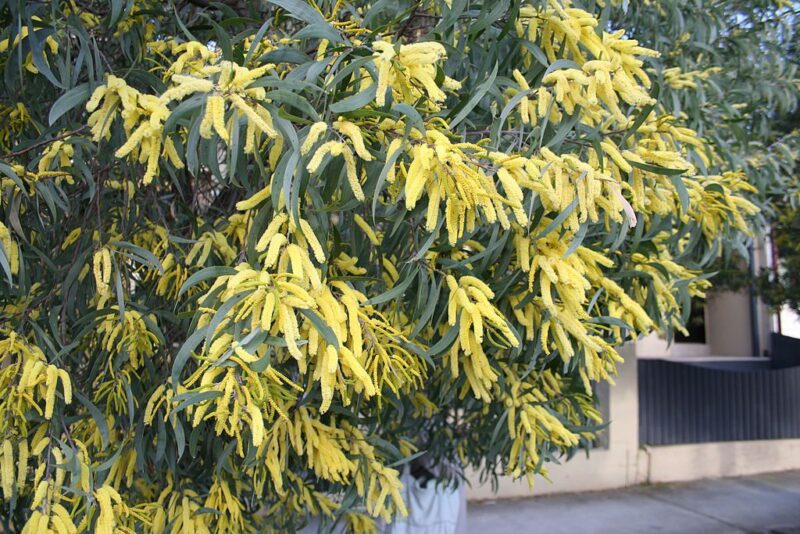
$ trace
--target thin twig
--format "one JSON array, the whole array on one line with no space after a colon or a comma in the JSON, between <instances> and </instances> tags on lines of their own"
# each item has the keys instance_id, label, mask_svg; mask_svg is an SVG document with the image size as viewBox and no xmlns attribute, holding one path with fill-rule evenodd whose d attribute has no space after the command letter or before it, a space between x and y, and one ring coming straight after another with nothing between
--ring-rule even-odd
<instances>
[{"instance_id":1,"label":"thin twig","mask_svg":"<svg viewBox=\"0 0 800 534\"><path fill-rule=\"evenodd\" d=\"M79 128L62 134L53 138L41 141L15 152L12 152L4 156L0 159L9 160L10 158L17 157L42 146L44 146L66 138L81 132L89 127L85 125Z\"/></svg>"}]
</instances>

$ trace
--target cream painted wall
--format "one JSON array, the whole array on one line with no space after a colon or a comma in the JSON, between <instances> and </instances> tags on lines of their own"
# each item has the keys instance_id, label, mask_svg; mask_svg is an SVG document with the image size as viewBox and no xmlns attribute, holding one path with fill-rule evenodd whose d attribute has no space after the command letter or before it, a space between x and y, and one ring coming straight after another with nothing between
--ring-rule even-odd
<instances>
[{"instance_id":1,"label":"cream painted wall","mask_svg":"<svg viewBox=\"0 0 800 534\"><path fill-rule=\"evenodd\" d=\"M636 356L642 358L700 358L724 356L745 357L754 356L751 332L750 307L750 296L745 292L711 292L707 297L706 312L707 343L675 343L671 345L654 333L636 342ZM759 331L762 349L768 348L770 329L770 314L763 306L759 305Z\"/></svg>"},{"instance_id":2,"label":"cream painted wall","mask_svg":"<svg viewBox=\"0 0 800 534\"><path fill-rule=\"evenodd\" d=\"M646 475L645 480L651 483L687 481L700 479L750 475L754 474L787 470L800 469L800 439L786 439L784 440L768 440L712 443L655 447L641 451L639 462L640 468Z\"/></svg>"}]
</instances>

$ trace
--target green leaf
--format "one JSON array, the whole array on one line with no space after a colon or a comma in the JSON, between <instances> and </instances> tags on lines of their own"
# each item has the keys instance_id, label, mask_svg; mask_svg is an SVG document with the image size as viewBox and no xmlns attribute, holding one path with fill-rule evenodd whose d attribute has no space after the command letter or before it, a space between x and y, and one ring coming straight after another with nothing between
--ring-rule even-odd
<instances>
[{"instance_id":1,"label":"green leaf","mask_svg":"<svg viewBox=\"0 0 800 534\"><path fill-rule=\"evenodd\" d=\"M496 62L493 69L489 76L483 83L478 86L473 94L466 104L449 123L450 128L455 128L469 114L485 95L493 85L498 72L498 65Z\"/></svg>"},{"instance_id":2,"label":"green leaf","mask_svg":"<svg viewBox=\"0 0 800 534\"><path fill-rule=\"evenodd\" d=\"M430 234L426 240L416 253L409 261L412 262L418 261L423 258L432 245L434 241L438 236L440 230L443 223L444 217L439 217L435 228Z\"/></svg>"},{"instance_id":3,"label":"green leaf","mask_svg":"<svg viewBox=\"0 0 800 534\"><path fill-rule=\"evenodd\" d=\"M252 289L249 289L244 291L237 293L230 297L218 308L208 326L208 330L206 333L205 346L209 347L214 336L218 328L227 317L230 312L243 300L252 294L256 290Z\"/></svg>"},{"instance_id":4,"label":"green leaf","mask_svg":"<svg viewBox=\"0 0 800 534\"><path fill-rule=\"evenodd\" d=\"M214 278L218 278L224 276L231 276L237 273L235 268L227 266L213 266L201 269L190 276L182 285L178 293L178 297L181 297L188 289L204 281Z\"/></svg>"},{"instance_id":5,"label":"green leaf","mask_svg":"<svg viewBox=\"0 0 800 534\"><path fill-rule=\"evenodd\" d=\"M209 329L209 324L193 332L180 348L176 356L173 364L171 376L173 388L177 390L177 386L179 383L181 373L192 354L192 353L205 337Z\"/></svg>"},{"instance_id":6,"label":"green leaf","mask_svg":"<svg viewBox=\"0 0 800 534\"><path fill-rule=\"evenodd\" d=\"M685 173L687 169L673 169L657 165L641 163L636 161L629 161L630 165L645 171L657 174L668 176L672 176L679 175Z\"/></svg>"},{"instance_id":7,"label":"green leaf","mask_svg":"<svg viewBox=\"0 0 800 534\"><path fill-rule=\"evenodd\" d=\"M282 102L291 106L303 112L315 122L317 122L321 120L318 113L306 98L292 91L281 89L276 89L265 94L265 98L278 102Z\"/></svg>"},{"instance_id":8,"label":"green leaf","mask_svg":"<svg viewBox=\"0 0 800 534\"><path fill-rule=\"evenodd\" d=\"M43 45L40 37L46 37L53 33L53 28L41 29L35 29L32 20L28 19L28 26L29 32L27 38L30 43L30 50L32 59L34 64L41 74L45 76L52 84L59 88L65 88L64 84L56 78L50 68L44 53Z\"/></svg>"},{"instance_id":9,"label":"green leaf","mask_svg":"<svg viewBox=\"0 0 800 534\"><path fill-rule=\"evenodd\" d=\"M670 175L669 178L673 184L679 197L681 205L681 209L683 213L687 213L689 206L690 201L688 192L687 188L682 179L679 175Z\"/></svg>"},{"instance_id":10,"label":"green leaf","mask_svg":"<svg viewBox=\"0 0 800 534\"><path fill-rule=\"evenodd\" d=\"M561 143L572 130L580 119L582 115L579 109L576 109L575 114L570 117L566 121L562 121L559 125L554 136L547 142L546 147L551 147Z\"/></svg>"},{"instance_id":11,"label":"green leaf","mask_svg":"<svg viewBox=\"0 0 800 534\"><path fill-rule=\"evenodd\" d=\"M429 358L432 358L443 352L450 347L457 337L459 333L460 316L455 325L451 326L447 332L437 343L427 349L426 353Z\"/></svg>"},{"instance_id":12,"label":"green leaf","mask_svg":"<svg viewBox=\"0 0 800 534\"><path fill-rule=\"evenodd\" d=\"M51 126L63 115L89 99L91 92L90 86L87 82L71 89L58 98L49 110L48 121Z\"/></svg>"},{"instance_id":13,"label":"green leaf","mask_svg":"<svg viewBox=\"0 0 800 534\"><path fill-rule=\"evenodd\" d=\"M507 118L514 109L518 106L522 99L528 97L533 91L521 91L513 96L503 109L497 121L492 126L491 133L492 139L497 140L499 133L502 129Z\"/></svg>"},{"instance_id":14,"label":"green leaf","mask_svg":"<svg viewBox=\"0 0 800 534\"><path fill-rule=\"evenodd\" d=\"M244 63L245 65L249 64L251 60L253 55L262 42L262 40L267 31L272 25L272 21L273 20L269 19L264 22L255 35L246 55Z\"/></svg>"},{"instance_id":15,"label":"green leaf","mask_svg":"<svg viewBox=\"0 0 800 534\"><path fill-rule=\"evenodd\" d=\"M298 0L266 0L270 3L280 7L295 17L311 25L319 24L322 25L329 25L321 13L314 9L306 2Z\"/></svg>"},{"instance_id":16,"label":"green leaf","mask_svg":"<svg viewBox=\"0 0 800 534\"><path fill-rule=\"evenodd\" d=\"M21 180L14 170L8 165L6 163L0 162L0 171L9 178L19 187L20 191L25 192L26 188Z\"/></svg>"},{"instance_id":17,"label":"green leaf","mask_svg":"<svg viewBox=\"0 0 800 534\"><path fill-rule=\"evenodd\" d=\"M109 441L109 430L107 422L100 410L86 397L78 391L76 390L72 393L77 399L88 411L91 416L94 420L98 430L99 430L103 447L108 447Z\"/></svg>"},{"instance_id":18,"label":"green leaf","mask_svg":"<svg viewBox=\"0 0 800 534\"><path fill-rule=\"evenodd\" d=\"M370 86L356 94L341 100L331 105L330 108L331 112L339 114L354 111L363 108L375 99L377 84L373 83Z\"/></svg>"},{"instance_id":19,"label":"green leaf","mask_svg":"<svg viewBox=\"0 0 800 534\"><path fill-rule=\"evenodd\" d=\"M3 269L6 275L9 285L13 283L11 270L10 265L7 254L4 247L2 243L0 243L0 265Z\"/></svg>"},{"instance_id":20,"label":"green leaf","mask_svg":"<svg viewBox=\"0 0 800 534\"><path fill-rule=\"evenodd\" d=\"M536 235L533 241L540 239L544 237L557 228L563 224L566 219L572 212L576 207L578 203L578 198L576 197L570 204L567 208L563 210L560 214L547 225L543 231Z\"/></svg>"},{"instance_id":21,"label":"green leaf","mask_svg":"<svg viewBox=\"0 0 800 534\"><path fill-rule=\"evenodd\" d=\"M369 299L363 304L367 305L375 305L390 301L404 294L405 291L416 278L417 273L416 269L413 273L406 277L396 285L387 291Z\"/></svg>"},{"instance_id":22,"label":"green leaf","mask_svg":"<svg viewBox=\"0 0 800 534\"><path fill-rule=\"evenodd\" d=\"M399 460L388 465L388 467L395 468L405 465L420 457L424 456L428 451L426 450L421 450L406 457Z\"/></svg>"},{"instance_id":23,"label":"green leaf","mask_svg":"<svg viewBox=\"0 0 800 534\"><path fill-rule=\"evenodd\" d=\"M340 347L338 338L334 332L317 313L309 309L299 309L299 312L310 320L319 333L328 344L333 346L338 350Z\"/></svg>"},{"instance_id":24,"label":"green leaf","mask_svg":"<svg viewBox=\"0 0 800 534\"><path fill-rule=\"evenodd\" d=\"M160 274L164 274L163 266L158 258L150 251L128 242L122 241L114 241L110 244L115 247L127 250L138 256L138 260L148 265L152 268L158 270Z\"/></svg>"},{"instance_id":25,"label":"green leaf","mask_svg":"<svg viewBox=\"0 0 800 534\"><path fill-rule=\"evenodd\" d=\"M418 110L417 110L411 105L404 103L398 103L393 106L392 110L400 113L405 116L408 120L406 121L408 125L415 127L419 132L424 134L426 130L423 120Z\"/></svg>"},{"instance_id":26,"label":"green leaf","mask_svg":"<svg viewBox=\"0 0 800 534\"><path fill-rule=\"evenodd\" d=\"M325 39L335 44L342 41L341 36L328 22L321 24L317 23L308 25L296 33L292 36L297 39L311 39L315 38L320 39Z\"/></svg>"},{"instance_id":27,"label":"green leaf","mask_svg":"<svg viewBox=\"0 0 800 534\"><path fill-rule=\"evenodd\" d=\"M372 211L372 218L375 219L375 216L378 202L383 185L390 171L399 157L403 154L403 145L388 157L379 176L373 196L371 209Z\"/></svg>"},{"instance_id":28,"label":"green leaf","mask_svg":"<svg viewBox=\"0 0 800 534\"><path fill-rule=\"evenodd\" d=\"M172 400L173 403L179 403L170 411L170 416L173 416L191 406L197 404L222 396L222 392L214 390L213 391L189 392L177 395Z\"/></svg>"}]
</instances>

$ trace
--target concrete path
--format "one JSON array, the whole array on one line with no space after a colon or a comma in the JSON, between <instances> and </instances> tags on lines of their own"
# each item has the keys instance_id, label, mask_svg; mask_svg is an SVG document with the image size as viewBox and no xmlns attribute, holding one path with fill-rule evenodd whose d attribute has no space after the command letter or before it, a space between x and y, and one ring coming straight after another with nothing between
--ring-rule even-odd
<instances>
[{"instance_id":1,"label":"concrete path","mask_svg":"<svg viewBox=\"0 0 800 534\"><path fill-rule=\"evenodd\" d=\"M468 508L467 534L580 533L681 533L745 533L800 534L800 470L747 477L702 481L679 484L660 484L603 492L547 496L537 498L470 503Z\"/></svg>"}]
</instances>

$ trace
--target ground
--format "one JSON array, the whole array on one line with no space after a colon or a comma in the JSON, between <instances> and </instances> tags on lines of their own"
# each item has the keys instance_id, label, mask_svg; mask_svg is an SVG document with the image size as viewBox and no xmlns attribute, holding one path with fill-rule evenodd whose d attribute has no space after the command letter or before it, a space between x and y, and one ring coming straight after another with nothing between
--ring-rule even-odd
<instances>
[{"instance_id":1,"label":"ground","mask_svg":"<svg viewBox=\"0 0 800 534\"><path fill-rule=\"evenodd\" d=\"M738 478L700 481L682 484L660 484L603 492L549 496L527 499L492 501L469 504L467 533L471 534L576 533L693 533L744 533L800 534L800 470Z\"/></svg>"}]
</instances>

